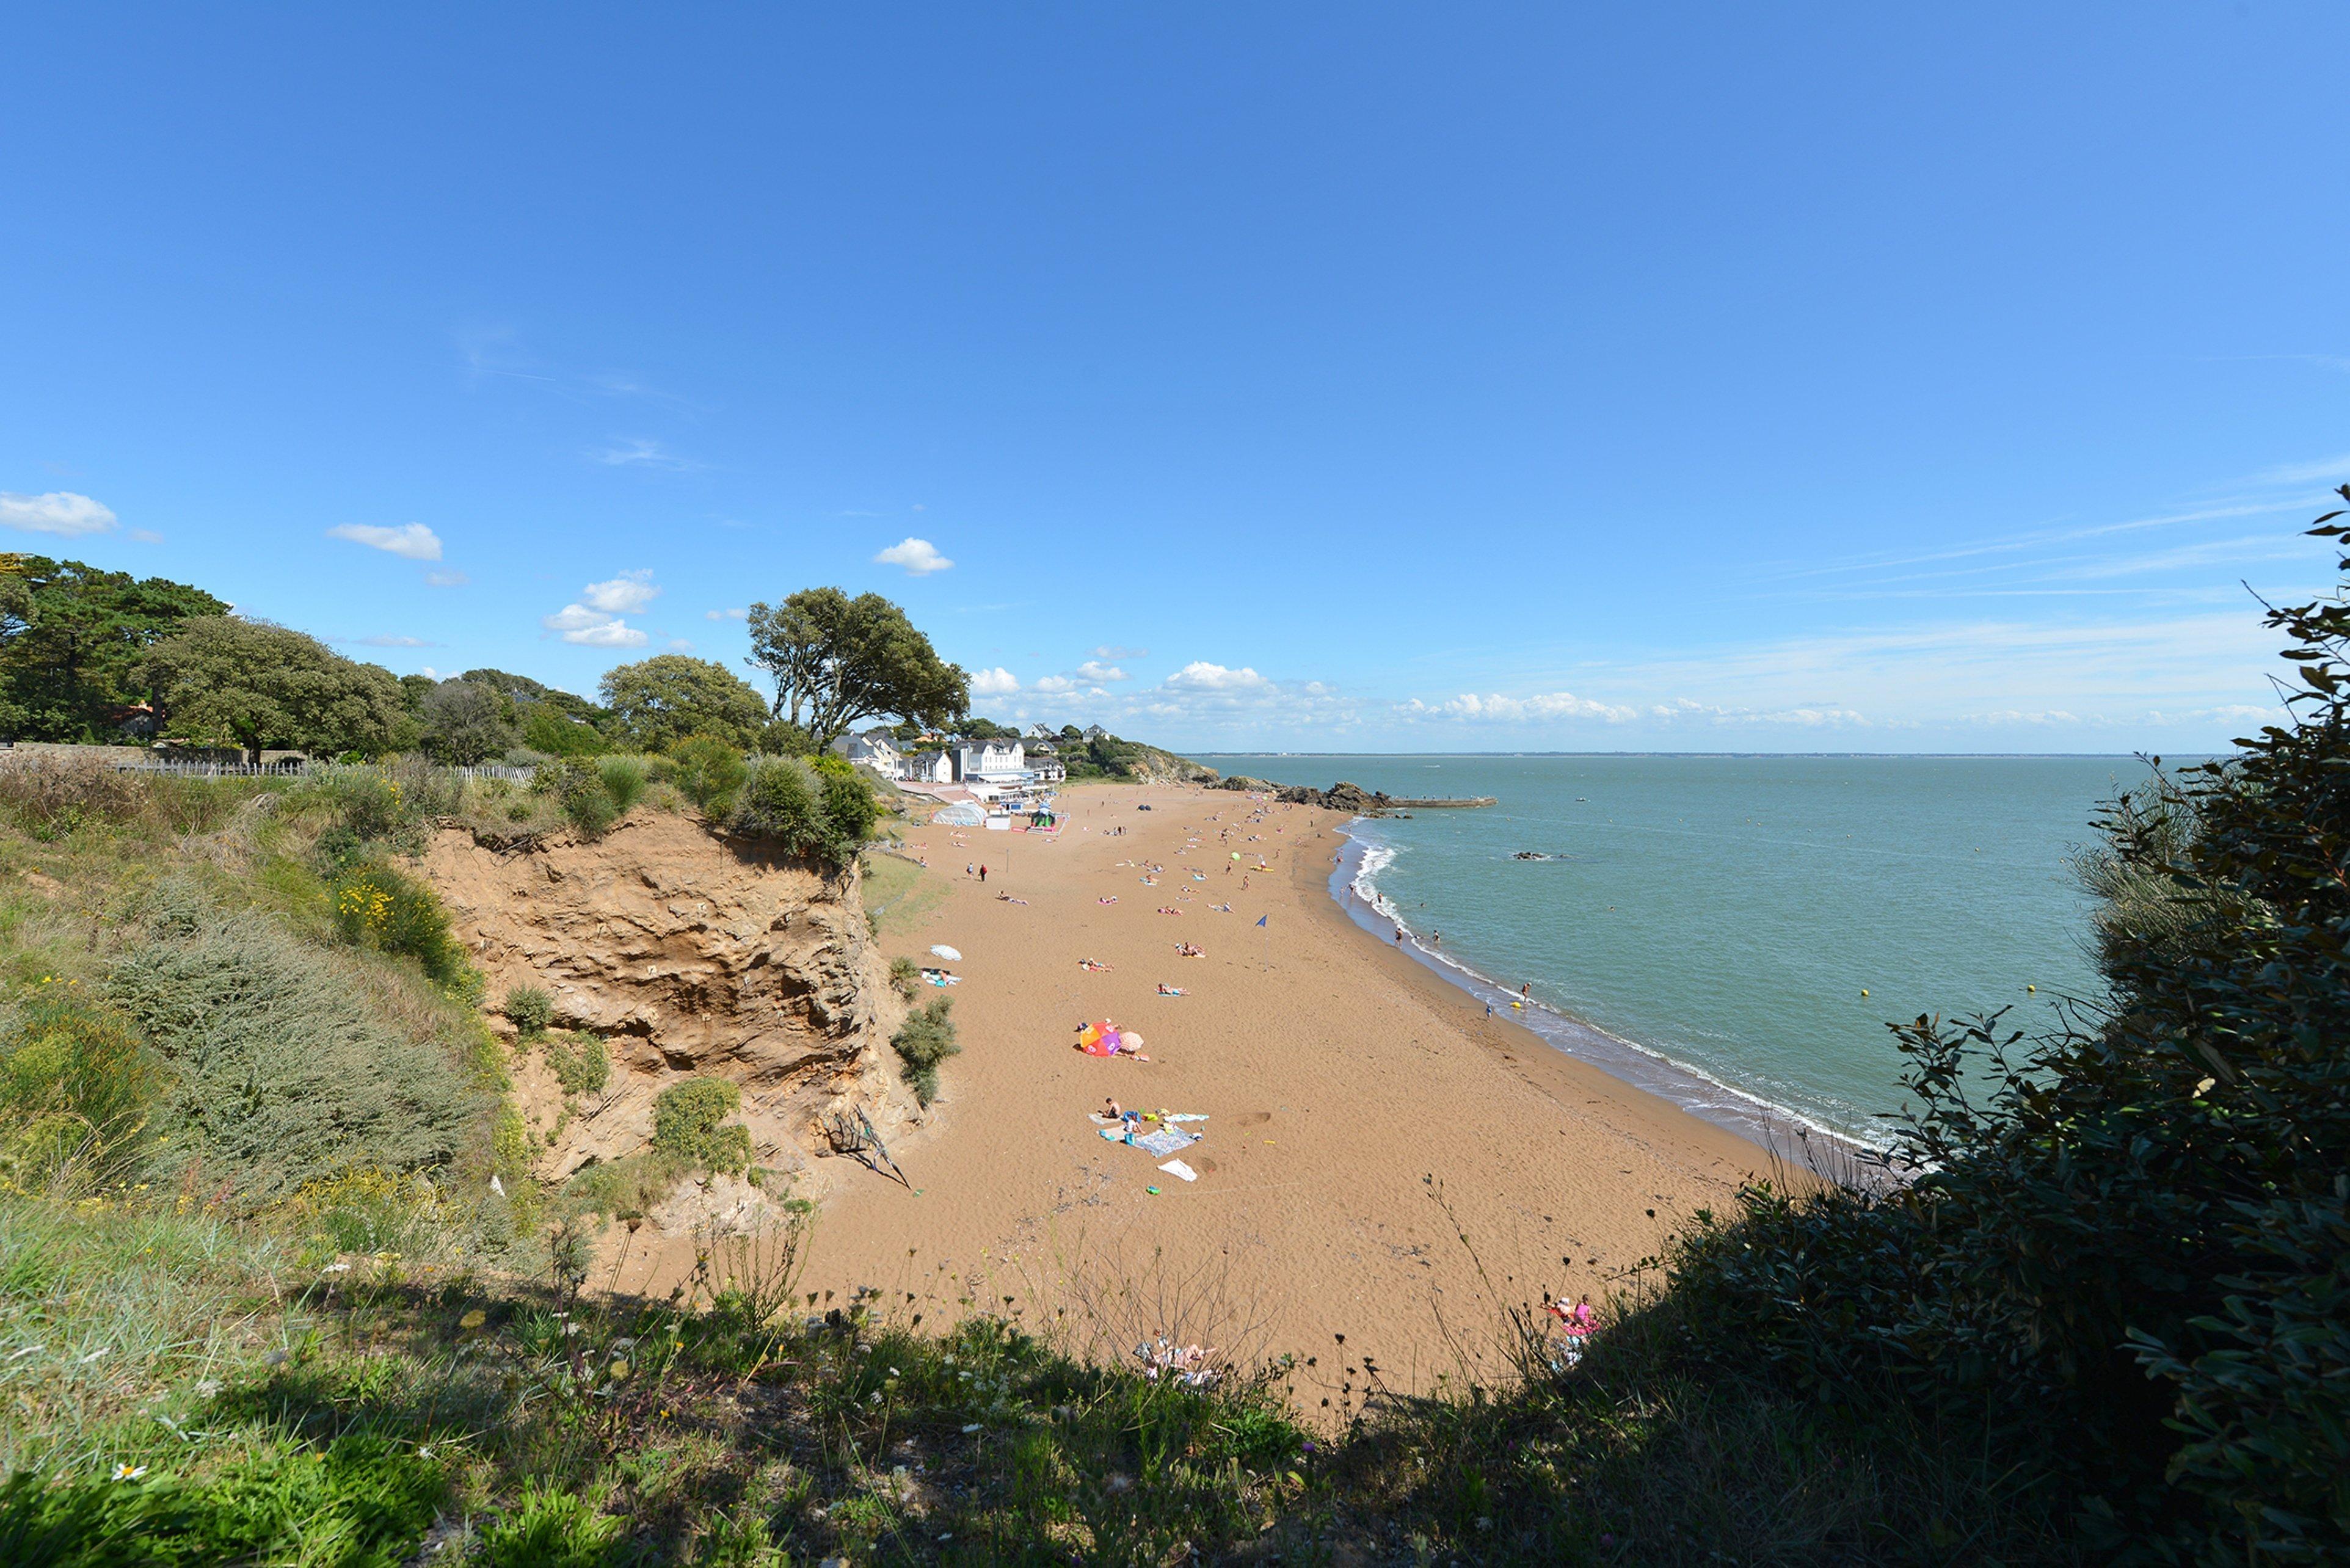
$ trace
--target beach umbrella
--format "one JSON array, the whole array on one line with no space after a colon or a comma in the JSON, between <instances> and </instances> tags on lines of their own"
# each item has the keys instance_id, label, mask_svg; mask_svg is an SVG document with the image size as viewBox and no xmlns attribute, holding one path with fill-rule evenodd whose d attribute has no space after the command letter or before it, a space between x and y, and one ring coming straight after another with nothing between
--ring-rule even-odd
<instances>
[{"instance_id":1,"label":"beach umbrella","mask_svg":"<svg viewBox=\"0 0 2350 1568\"><path fill-rule=\"evenodd\" d=\"M942 944L934 944L929 950L934 956L951 961L961 961L963 956L955 948Z\"/></svg>"}]
</instances>

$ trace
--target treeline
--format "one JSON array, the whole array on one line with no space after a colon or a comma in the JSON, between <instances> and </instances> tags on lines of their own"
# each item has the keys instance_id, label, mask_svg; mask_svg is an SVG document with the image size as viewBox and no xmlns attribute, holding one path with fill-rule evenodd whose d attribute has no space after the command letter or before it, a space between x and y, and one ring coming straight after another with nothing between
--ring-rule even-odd
<instances>
[{"instance_id":1,"label":"treeline","mask_svg":"<svg viewBox=\"0 0 2350 1568\"><path fill-rule=\"evenodd\" d=\"M449 763L597 757L608 753L660 753L693 736L773 756L811 756L858 719L889 713L921 725L954 720L968 710L968 681L888 599L818 587L789 596L779 607L754 606L754 664L777 681L774 701L722 663L671 652L618 667L602 677L596 702L514 672L483 667L447 680L406 676L342 656L316 638L289 628L234 616L228 603L198 587L29 555L0 556L0 739L90 743L152 739L240 748L255 760L271 748L367 759L412 752Z\"/></svg>"}]
</instances>

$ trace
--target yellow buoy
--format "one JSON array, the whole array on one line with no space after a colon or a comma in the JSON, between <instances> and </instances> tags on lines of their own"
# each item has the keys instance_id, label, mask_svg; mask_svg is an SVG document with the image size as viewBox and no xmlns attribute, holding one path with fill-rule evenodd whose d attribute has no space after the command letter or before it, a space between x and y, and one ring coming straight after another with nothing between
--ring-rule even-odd
<instances>
[{"instance_id":1,"label":"yellow buoy","mask_svg":"<svg viewBox=\"0 0 2350 1568\"><path fill-rule=\"evenodd\" d=\"M1868 997L1870 993L1867 988L1862 988L1860 994L1863 998Z\"/></svg>"},{"instance_id":2,"label":"yellow buoy","mask_svg":"<svg viewBox=\"0 0 2350 1568\"><path fill-rule=\"evenodd\" d=\"M2027 984L2027 993L2036 993L2036 984Z\"/></svg>"}]
</instances>

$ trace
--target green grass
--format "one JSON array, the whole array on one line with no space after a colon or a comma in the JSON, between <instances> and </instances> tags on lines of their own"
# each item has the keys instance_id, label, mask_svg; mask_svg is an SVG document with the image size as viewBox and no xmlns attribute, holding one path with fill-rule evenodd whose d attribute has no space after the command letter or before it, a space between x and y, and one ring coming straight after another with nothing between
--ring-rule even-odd
<instances>
[{"instance_id":1,"label":"green grass","mask_svg":"<svg viewBox=\"0 0 2350 1568\"><path fill-rule=\"evenodd\" d=\"M896 855L870 851L861 858L864 868L862 896L875 935L881 937L899 935L917 927L924 916L942 903L950 884L945 877Z\"/></svg>"}]
</instances>

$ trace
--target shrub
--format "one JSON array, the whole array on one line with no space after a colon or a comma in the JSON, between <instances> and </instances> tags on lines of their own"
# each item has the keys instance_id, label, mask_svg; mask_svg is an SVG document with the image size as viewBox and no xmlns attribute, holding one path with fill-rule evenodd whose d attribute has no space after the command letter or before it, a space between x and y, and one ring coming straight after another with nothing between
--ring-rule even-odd
<instances>
[{"instance_id":1,"label":"shrub","mask_svg":"<svg viewBox=\"0 0 2350 1568\"><path fill-rule=\"evenodd\" d=\"M408 825L412 817L400 784L378 768L338 769L316 783L315 791L331 805L335 826L362 844L391 839Z\"/></svg>"},{"instance_id":2,"label":"shrub","mask_svg":"<svg viewBox=\"0 0 2350 1568\"><path fill-rule=\"evenodd\" d=\"M542 989L530 986L515 986L506 992L502 1010L509 1021L514 1023L520 1036L526 1040L543 1035L553 1022L554 1004L552 996Z\"/></svg>"},{"instance_id":3,"label":"shrub","mask_svg":"<svg viewBox=\"0 0 2350 1568\"><path fill-rule=\"evenodd\" d=\"M732 809L748 772L740 747L718 736L698 735L676 742L668 751L674 784L696 806L712 818L723 818Z\"/></svg>"},{"instance_id":4,"label":"shrub","mask_svg":"<svg viewBox=\"0 0 2350 1568\"><path fill-rule=\"evenodd\" d=\"M901 1076L914 1090L920 1103L926 1106L936 1099L940 1091L938 1069L941 1062L961 1052L956 1041L956 1027L951 1016L951 998L940 996L910 1015L890 1041L901 1062Z\"/></svg>"},{"instance_id":5,"label":"shrub","mask_svg":"<svg viewBox=\"0 0 2350 1568\"><path fill-rule=\"evenodd\" d=\"M566 1095L600 1094L610 1081L610 1058L606 1043L598 1035L576 1031L566 1039L551 1039L545 1049L548 1065Z\"/></svg>"},{"instance_id":6,"label":"shrub","mask_svg":"<svg viewBox=\"0 0 2350 1568\"><path fill-rule=\"evenodd\" d=\"M151 940L116 964L107 982L112 998L177 1075L163 1095L164 1120L174 1140L252 1198L275 1197L359 1163L400 1172L430 1168L453 1162L474 1137L488 1102L455 1054L437 1038L411 1036L388 1023L348 962L309 949L263 915L205 911L181 889L166 888Z\"/></svg>"},{"instance_id":7,"label":"shrub","mask_svg":"<svg viewBox=\"0 0 2350 1568\"><path fill-rule=\"evenodd\" d=\"M414 957L429 977L444 984L456 983L471 967L462 947L455 940L445 910L431 889L415 879L380 863L365 863L347 868L332 884L336 924L345 940L389 953Z\"/></svg>"},{"instance_id":8,"label":"shrub","mask_svg":"<svg viewBox=\"0 0 2350 1568\"><path fill-rule=\"evenodd\" d=\"M603 756L596 764L598 778L613 803L616 813L623 815L643 796L649 781L647 766L641 759L631 756Z\"/></svg>"},{"instance_id":9,"label":"shrub","mask_svg":"<svg viewBox=\"0 0 2350 1568\"><path fill-rule=\"evenodd\" d=\"M728 823L729 831L743 837L771 842L790 853L835 867L846 865L868 836L879 814L870 792L846 763L827 758L837 770L787 758L762 758L751 774Z\"/></svg>"},{"instance_id":10,"label":"shrub","mask_svg":"<svg viewBox=\"0 0 2350 1568\"><path fill-rule=\"evenodd\" d=\"M129 1017L63 983L44 986L0 1040L0 1180L17 1190L36 1192L121 1181L130 1177L146 1146L151 1119L162 1090L164 1073Z\"/></svg>"},{"instance_id":11,"label":"shrub","mask_svg":"<svg viewBox=\"0 0 2350 1568\"><path fill-rule=\"evenodd\" d=\"M590 837L599 836L619 815L619 809L598 768L576 758L542 765L532 779L534 792L554 795L567 819L581 832Z\"/></svg>"},{"instance_id":12,"label":"shrub","mask_svg":"<svg viewBox=\"0 0 2350 1568\"><path fill-rule=\"evenodd\" d=\"M752 1152L748 1129L740 1124L725 1124L723 1119L741 1106L740 1086L726 1079L695 1076L663 1090L655 1100L653 1147L710 1170L739 1173L747 1168Z\"/></svg>"},{"instance_id":13,"label":"shrub","mask_svg":"<svg viewBox=\"0 0 2350 1568\"><path fill-rule=\"evenodd\" d=\"M889 983L902 1000L910 1002L918 994L921 983L919 964L910 957L900 956L891 959L889 969Z\"/></svg>"},{"instance_id":14,"label":"shrub","mask_svg":"<svg viewBox=\"0 0 2350 1568\"><path fill-rule=\"evenodd\" d=\"M37 756L0 762L0 800L23 829L38 839L53 840L89 823L125 824L141 815L147 801L139 781L99 759L61 756Z\"/></svg>"}]
</instances>

